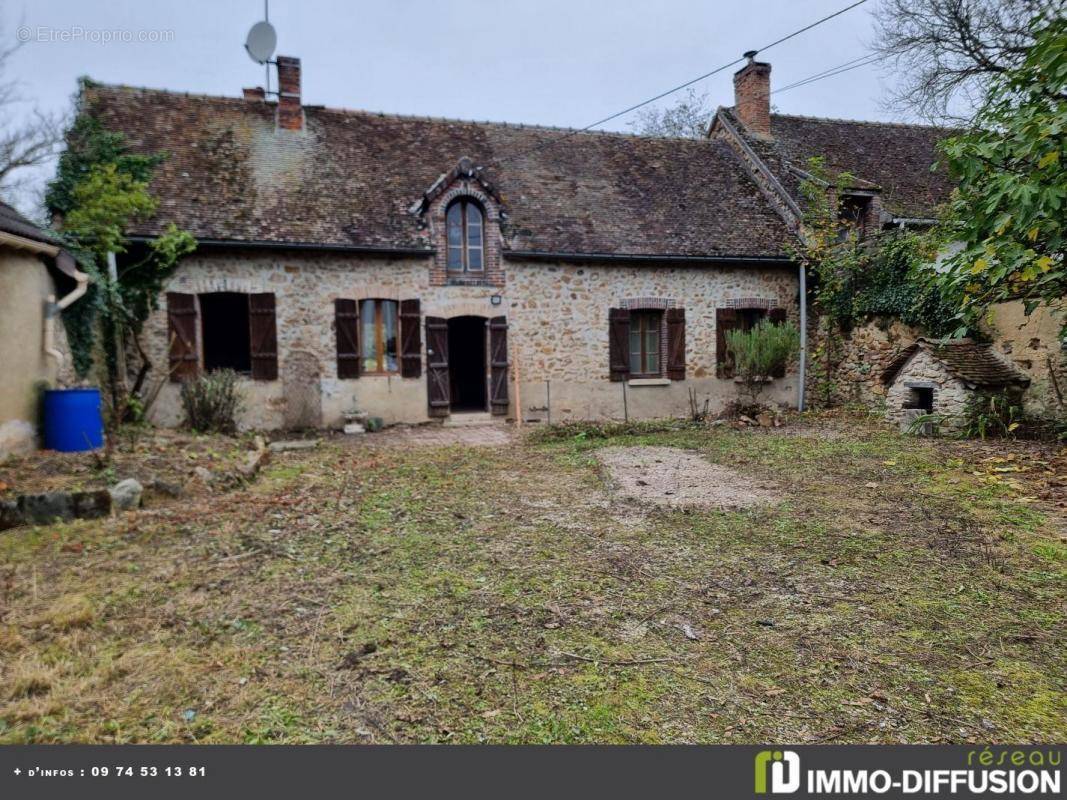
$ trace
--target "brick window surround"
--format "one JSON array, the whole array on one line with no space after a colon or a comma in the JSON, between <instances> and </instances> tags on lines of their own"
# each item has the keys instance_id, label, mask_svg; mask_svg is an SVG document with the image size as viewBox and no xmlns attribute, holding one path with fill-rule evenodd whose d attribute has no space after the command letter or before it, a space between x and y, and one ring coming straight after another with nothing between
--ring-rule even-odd
<instances>
[{"instance_id":1,"label":"brick window surround","mask_svg":"<svg viewBox=\"0 0 1067 800\"><path fill-rule=\"evenodd\" d=\"M619 300L618 307L631 311L654 310L662 311L667 309L679 307L676 299L655 297L639 297ZM661 315L659 338L659 378L666 375L668 356L668 344L667 327L665 315Z\"/></svg>"},{"instance_id":2,"label":"brick window surround","mask_svg":"<svg viewBox=\"0 0 1067 800\"><path fill-rule=\"evenodd\" d=\"M481 189L477 181L460 179L433 200L426 212L430 227L430 235L435 251L430 270L430 286L458 285L493 286L502 287L505 282L501 256L500 209L494 199ZM484 269L482 273L450 273L447 269L447 235L446 212L454 200L464 197L477 201L483 210Z\"/></svg>"}]
</instances>

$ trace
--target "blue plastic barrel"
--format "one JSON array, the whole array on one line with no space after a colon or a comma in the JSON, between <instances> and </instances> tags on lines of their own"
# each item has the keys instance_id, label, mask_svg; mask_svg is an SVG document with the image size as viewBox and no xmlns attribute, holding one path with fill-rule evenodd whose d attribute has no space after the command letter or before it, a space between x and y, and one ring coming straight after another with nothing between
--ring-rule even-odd
<instances>
[{"instance_id":1,"label":"blue plastic barrel","mask_svg":"<svg viewBox=\"0 0 1067 800\"><path fill-rule=\"evenodd\" d=\"M46 449L64 452L73 452L97 449L103 446L103 425L101 411L101 396L98 388L78 388L71 389L45 390L44 395L44 443Z\"/></svg>"}]
</instances>

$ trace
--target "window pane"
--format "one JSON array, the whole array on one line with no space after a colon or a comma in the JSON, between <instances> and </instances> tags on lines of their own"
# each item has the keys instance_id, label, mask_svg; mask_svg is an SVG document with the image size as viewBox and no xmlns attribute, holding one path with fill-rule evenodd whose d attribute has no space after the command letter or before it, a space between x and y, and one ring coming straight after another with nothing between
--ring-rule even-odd
<instances>
[{"instance_id":1,"label":"window pane","mask_svg":"<svg viewBox=\"0 0 1067 800\"><path fill-rule=\"evenodd\" d=\"M378 361L376 343L375 318L376 320L375 310L376 300L362 300L360 306L360 348L362 359L362 371L373 372L378 370Z\"/></svg>"},{"instance_id":2,"label":"window pane","mask_svg":"<svg viewBox=\"0 0 1067 800\"><path fill-rule=\"evenodd\" d=\"M482 248L472 248L468 252L468 268L471 270L479 271L483 269L482 253Z\"/></svg>"},{"instance_id":3,"label":"window pane","mask_svg":"<svg viewBox=\"0 0 1067 800\"><path fill-rule=\"evenodd\" d=\"M447 258L447 269L452 270L462 270L463 266L462 261L462 246L450 246L448 247Z\"/></svg>"},{"instance_id":4,"label":"window pane","mask_svg":"<svg viewBox=\"0 0 1067 800\"><path fill-rule=\"evenodd\" d=\"M646 372L650 374L655 374L659 372L659 348L658 335L654 339L650 338L646 350L646 361L647 365Z\"/></svg>"},{"instance_id":5,"label":"window pane","mask_svg":"<svg viewBox=\"0 0 1067 800\"><path fill-rule=\"evenodd\" d=\"M397 303L393 301L380 301L382 315L382 339L384 347L384 368L388 371L397 371Z\"/></svg>"},{"instance_id":6,"label":"window pane","mask_svg":"<svg viewBox=\"0 0 1067 800\"><path fill-rule=\"evenodd\" d=\"M461 240L462 224L462 203L456 202L447 210L447 226L450 243L453 243L453 236L455 236L455 243L459 244Z\"/></svg>"}]
</instances>

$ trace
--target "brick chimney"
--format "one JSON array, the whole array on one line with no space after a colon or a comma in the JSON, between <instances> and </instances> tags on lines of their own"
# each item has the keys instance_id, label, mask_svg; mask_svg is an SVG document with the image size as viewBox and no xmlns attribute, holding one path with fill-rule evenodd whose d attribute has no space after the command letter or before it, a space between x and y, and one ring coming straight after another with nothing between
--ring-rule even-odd
<instances>
[{"instance_id":1,"label":"brick chimney","mask_svg":"<svg viewBox=\"0 0 1067 800\"><path fill-rule=\"evenodd\" d=\"M294 57L278 56L276 60L279 90L279 98L276 113L277 128L298 131L303 129L304 123L304 115L302 110L300 81L300 60Z\"/></svg>"},{"instance_id":2,"label":"brick chimney","mask_svg":"<svg viewBox=\"0 0 1067 800\"><path fill-rule=\"evenodd\" d=\"M735 102L736 115L750 133L763 137L771 138L770 117L770 79L771 67L769 63L755 61L756 50L744 53L749 62L734 74Z\"/></svg>"},{"instance_id":3,"label":"brick chimney","mask_svg":"<svg viewBox=\"0 0 1067 800\"><path fill-rule=\"evenodd\" d=\"M250 101L259 101L261 102L265 100L265 91L263 87L246 87L242 89L244 99Z\"/></svg>"}]
</instances>

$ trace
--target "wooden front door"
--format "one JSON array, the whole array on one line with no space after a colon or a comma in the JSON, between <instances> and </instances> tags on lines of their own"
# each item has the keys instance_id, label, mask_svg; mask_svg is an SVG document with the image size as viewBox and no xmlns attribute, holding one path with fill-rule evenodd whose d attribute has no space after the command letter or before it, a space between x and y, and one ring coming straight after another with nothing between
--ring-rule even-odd
<instances>
[{"instance_id":1,"label":"wooden front door","mask_svg":"<svg viewBox=\"0 0 1067 800\"><path fill-rule=\"evenodd\" d=\"M427 365L428 413L430 417L445 417L449 415L451 406L448 343L448 324L445 318L426 316Z\"/></svg>"},{"instance_id":2,"label":"wooden front door","mask_svg":"<svg viewBox=\"0 0 1067 800\"><path fill-rule=\"evenodd\" d=\"M508 411L508 366L507 319L503 315L490 319L489 326L490 378L490 402L491 410L494 415L506 415Z\"/></svg>"}]
</instances>

